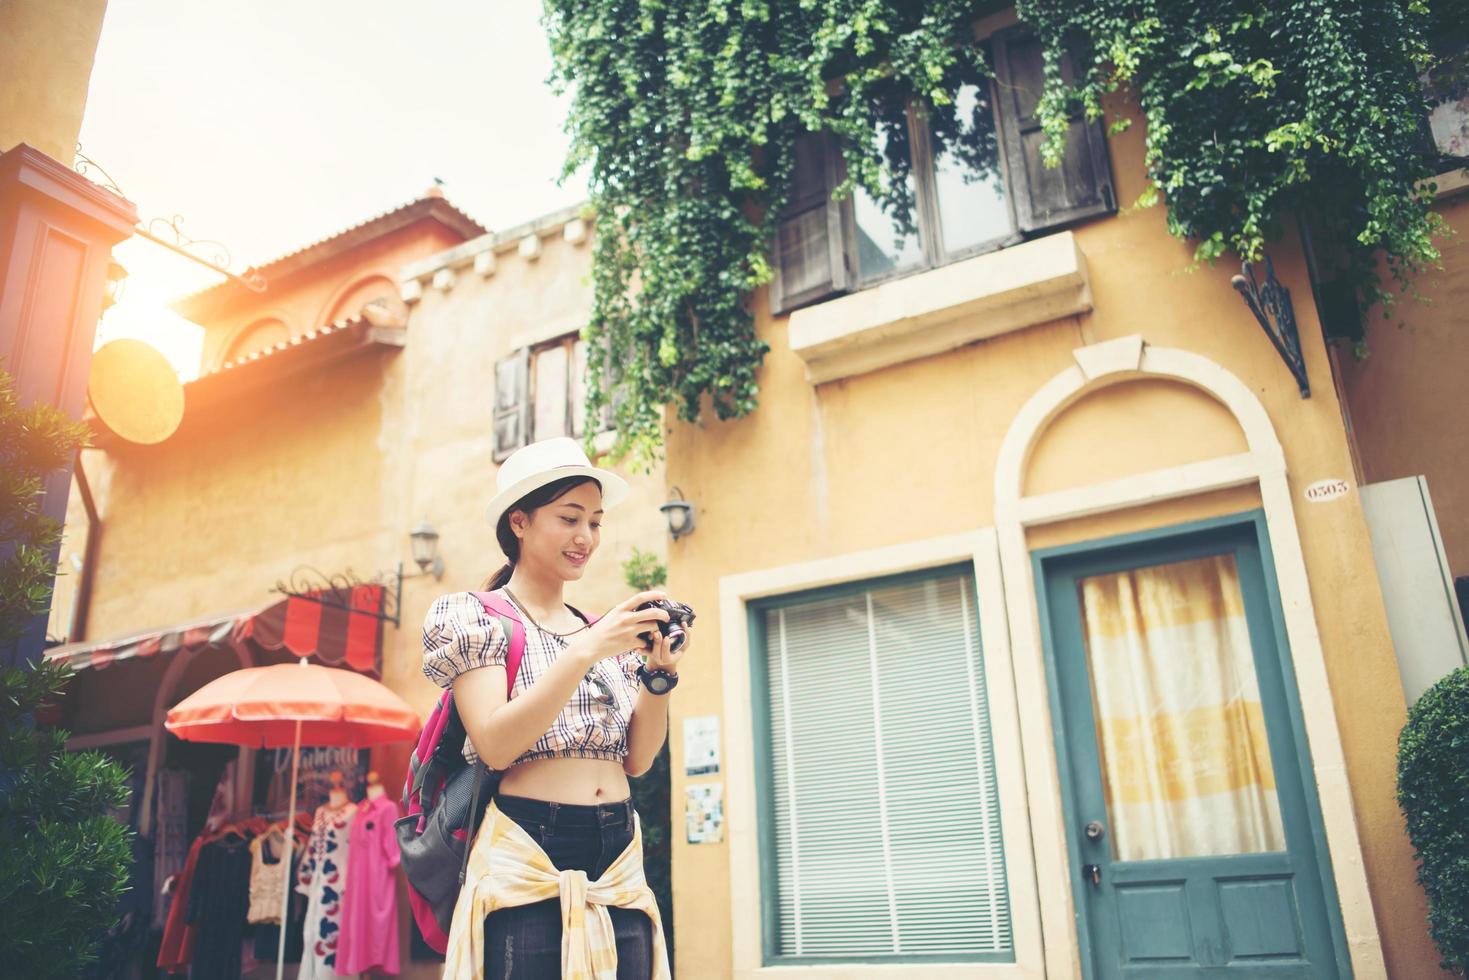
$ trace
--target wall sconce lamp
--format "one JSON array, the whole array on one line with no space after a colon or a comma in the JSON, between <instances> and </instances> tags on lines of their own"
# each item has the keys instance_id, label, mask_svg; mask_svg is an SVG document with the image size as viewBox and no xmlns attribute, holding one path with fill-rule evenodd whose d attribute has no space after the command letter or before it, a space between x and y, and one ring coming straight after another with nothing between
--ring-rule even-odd
<instances>
[{"instance_id":1,"label":"wall sconce lamp","mask_svg":"<svg viewBox=\"0 0 1469 980\"><path fill-rule=\"evenodd\" d=\"M109 260L105 280L101 309L104 313L120 299L124 291L124 281L129 274L127 269L115 260Z\"/></svg>"},{"instance_id":2,"label":"wall sconce lamp","mask_svg":"<svg viewBox=\"0 0 1469 980\"><path fill-rule=\"evenodd\" d=\"M435 579L441 579L444 573L444 561L437 553L439 534L432 524L425 519L410 532L413 558L420 569L420 575L432 574Z\"/></svg>"},{"instance_id":3,"label":"wall sconce lamp","mask_svg":"<svg viewBox=\"0 0 1469 980\"><path fill-rule=\"evenodd\" d=\"M692 502L687 501L676 485L672 490L674 498L659 507L666 516L671 534L674 540L691 533L695 527L695 508Z\"/></svg>"}]
</instances>

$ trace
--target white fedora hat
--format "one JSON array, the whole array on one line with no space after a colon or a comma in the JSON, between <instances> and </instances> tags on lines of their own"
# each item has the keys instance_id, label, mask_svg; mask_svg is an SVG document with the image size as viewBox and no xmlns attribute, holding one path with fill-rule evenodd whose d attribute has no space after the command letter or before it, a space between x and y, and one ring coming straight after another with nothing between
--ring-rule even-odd
<instances>
[{"instance_id":1,"label":"white fedora hat","mask_svg":"<svg viewBox=\"0 0 1469 980\"><path fill-rule=\"evenodd\" d=\"M502 515L526 495L548 484L570 477L584 476L597 480L601 485L604 509L610 509L625 499L629 488L625 480L613 472L593 466L579 443L570 437L556 437L533 443L518 449L501 464L496 477L497 493L487 507L486 518L492 528L496 528Z\"/></svg>"}]
</instances>

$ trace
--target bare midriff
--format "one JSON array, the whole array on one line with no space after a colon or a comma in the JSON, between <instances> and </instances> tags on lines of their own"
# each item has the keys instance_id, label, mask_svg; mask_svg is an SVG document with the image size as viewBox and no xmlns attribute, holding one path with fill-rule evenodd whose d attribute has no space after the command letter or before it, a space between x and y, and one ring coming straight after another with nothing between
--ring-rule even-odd
<instances>
[{"instance_id":1,"label":"bare midriff","mask_svg":"<svg viewBox=\"0 0 1469 980\"><path fill-rule=\"evenodd\" d=\"M502 774L498 792L505 795L576 805L591 805L620 802L631 796L628 779L621 763L609 760L574 758L544 758L521 763L513 766Z\"/></svg>"}]
</instances>

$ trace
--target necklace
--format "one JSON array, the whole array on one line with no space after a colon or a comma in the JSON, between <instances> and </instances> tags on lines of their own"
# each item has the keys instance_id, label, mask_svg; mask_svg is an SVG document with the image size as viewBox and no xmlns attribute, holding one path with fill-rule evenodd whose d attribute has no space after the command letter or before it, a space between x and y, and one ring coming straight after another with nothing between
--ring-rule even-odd
<instances>
[{"instance_id":1,"label":"necklace","mask_svg":"<svg viewBox=\"0 0 1469 980\"><path fill-rule=\"evenodd\" d=\"M576 634L589 628L589 624L584 623L578 629L565 633L556 633L541 626L530 613L527 607L508 587L504 587L505 594L537 629L548 635L563 639ZM589 681L598 689L593 698L603 704L612 704L615 700L613 693L597 673L595 663L586 673L584 680Z\"/></svg>"},{"instance_id":2,"label":"necklace","mask_svg":"<svg viewBox=\"0 0 1469 980\"><path fill-rule=\"evenodd\" d=\"M586 630L589 627L585 623L576 629L565 633L559 633L549 630L538 623L530 613L528 607L506 586L504 590L506 594L525 615L532 625L542 632L558 638L565 638Z\"/></svg>"}]
</instances>

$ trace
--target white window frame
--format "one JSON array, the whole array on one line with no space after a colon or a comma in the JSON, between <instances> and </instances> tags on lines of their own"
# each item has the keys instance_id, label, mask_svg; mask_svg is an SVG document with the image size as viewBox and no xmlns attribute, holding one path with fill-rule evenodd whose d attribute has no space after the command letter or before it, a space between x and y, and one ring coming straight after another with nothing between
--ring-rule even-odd
<instances>
[{"instance_id":1,"label":"white window frame","mask_svg":"<svg viewBox=\"0 0 1469 980\"><path fill-rule=\"evenodd\" d=\"M724 723L726 727L728 832L731 897L733 976L738 980L802 975L843 980L931 980L958 976L992 978L1031 978L1045 975L1038 899L1020 741L1020 730L997 537L993 528L724 577L720 581ZM765 966L763 962L762 901L750 661L749 606L753 601L805 590L948 566L958 562L972 563L980 614L982 652L999 800L1015 960L1007 963L869 963Z\"/></svg>"}]
</instances>

